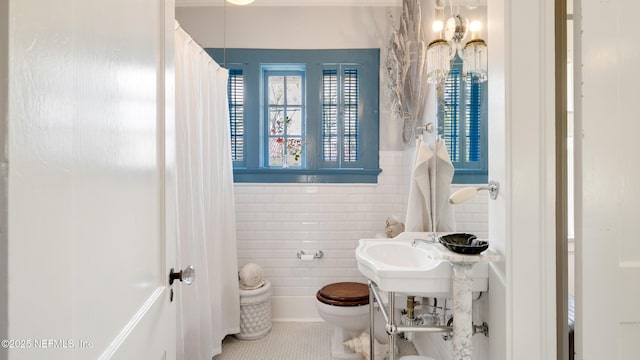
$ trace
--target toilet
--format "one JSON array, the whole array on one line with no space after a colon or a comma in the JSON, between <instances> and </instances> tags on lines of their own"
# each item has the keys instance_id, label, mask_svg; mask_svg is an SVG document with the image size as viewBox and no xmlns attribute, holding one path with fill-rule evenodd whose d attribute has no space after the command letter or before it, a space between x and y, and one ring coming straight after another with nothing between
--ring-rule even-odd
<instances>
[{"instance_id":1,"label":"toilet","mask_svg":"<svg viewBox=\"0 0 640 360\"><path fill-rule=\"evenodd\" d=\"M361 356L344 347L343 342L358 336L364 331L368 333L369 325L369 290L366 284L354 282L341 282L326 285L316 293L316 307L321 318L326 322L334 326L334 332L331 343L332 360L348 360L362 359ZM384 327L384 321L378 311L376 311L375 326L375 336L379 343L387 343L388 339Z\"/></svg>"}]
</instances>

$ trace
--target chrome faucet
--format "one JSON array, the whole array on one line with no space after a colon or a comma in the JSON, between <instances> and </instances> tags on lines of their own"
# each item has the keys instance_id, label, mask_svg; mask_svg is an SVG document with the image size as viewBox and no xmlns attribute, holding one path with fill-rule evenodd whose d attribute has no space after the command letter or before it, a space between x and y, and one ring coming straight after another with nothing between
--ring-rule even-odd
<instances>
[{"instance_id":1,"label":"chrome faucet","mask_svg":"<svg viewBox=\"0 0 640 360\"><path fill-rule=\"evenodd\" d=\"M435 239L413 239L411 243L412 247L416 247L416 246L418 242L422 242L428 244L432 244L436 243Z\"/></svg>"},{"instance_id":2,"label":"chrome faucet","mask_svg":"<svg viewBox=\"0 0 640 360\"><path fill-rule=\"evenodd\" d=\"M435 244L439 241L437 241L437 237L438 237L436 232L433 232L429 234L430 236L431 237L427 239L417 238L413 239L411 243L412 247L416 247L416 246L418 242L422 242L428 244Z\"/></svg>"}]
</instances>

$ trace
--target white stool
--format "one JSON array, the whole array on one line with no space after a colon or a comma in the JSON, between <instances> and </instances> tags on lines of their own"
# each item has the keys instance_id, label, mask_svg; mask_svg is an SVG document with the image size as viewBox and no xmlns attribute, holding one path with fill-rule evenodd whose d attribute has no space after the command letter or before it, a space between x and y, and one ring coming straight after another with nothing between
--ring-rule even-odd
<instances>
[{"instance_id":1,"label":"white stool","mask_svg":"<svg viewBox=\"0 0 640 360\"><path fill-rule=\"evenodd\" d=\"M271 283L266 279L264 285L260 288L248 290L240 289L240 333L234 335L241 340L251 340L263 337L269 332L272 326L271 319Z\"/></svg>"}]
</instances>

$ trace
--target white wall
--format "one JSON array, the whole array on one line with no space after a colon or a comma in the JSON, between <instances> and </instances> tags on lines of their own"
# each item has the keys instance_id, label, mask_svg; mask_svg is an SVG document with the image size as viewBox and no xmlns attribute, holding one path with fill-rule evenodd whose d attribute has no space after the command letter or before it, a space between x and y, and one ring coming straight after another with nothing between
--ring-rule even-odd
<instances>
[{"instance_id":1,"label":"white wall","mask_svg":"<svg viewBox=\"0 0 640 360\"><path fill-rule=\"evenodd\" d=\"M384 235L385 218L391 215L402 216L405 199L401 196L403 183L401 152L381 152L381 166L383 170L377 185L366 184L358 185L328 184L311 185L285 184L235 184L236 195L239 266L252 262L263 265L265 276L272 282L274 310L274 318L292 319L317 318L315 310L303 313L299 306L312 307L315 294L319 288L326 284L339 281L366 281L357 269L354 252L359 239ZM325 253L323 259L305 263L295 257L298 250L321 250Z\"/></svg>"}]
</instances>

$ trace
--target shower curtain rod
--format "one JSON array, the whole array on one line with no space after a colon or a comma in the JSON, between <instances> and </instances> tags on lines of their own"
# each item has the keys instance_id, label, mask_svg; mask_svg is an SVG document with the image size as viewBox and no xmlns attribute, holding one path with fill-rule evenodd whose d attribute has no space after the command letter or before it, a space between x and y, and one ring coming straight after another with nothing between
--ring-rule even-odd
<instances>
[{"instance_id":1,"label":"shower curtain rod","mask_svg":"<svg viewBox=\"0 0 640 360\"><path fill-rule=\"evenodd\" d=\"M223 65L221 65L225 68L227 67L226 64L226 0L223 0Z\"/></svg>"}]
</instances>

